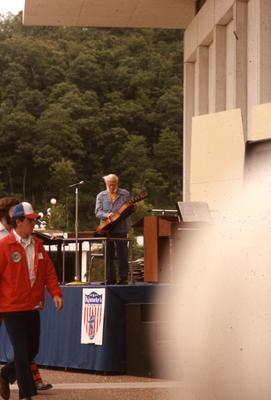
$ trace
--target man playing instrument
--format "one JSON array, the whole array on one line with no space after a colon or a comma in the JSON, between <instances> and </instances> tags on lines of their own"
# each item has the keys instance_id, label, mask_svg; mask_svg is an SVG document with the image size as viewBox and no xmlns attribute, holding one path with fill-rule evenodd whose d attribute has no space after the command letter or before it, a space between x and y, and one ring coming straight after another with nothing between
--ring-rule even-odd
<instances>
[{"instance_id":1,"label":"man playing instrument","mask_svg":"<svg viewBox=\"0 0 271 400\"><path fill-rule=\"evenodd\" d=\"M131 226L131 221L129 215L116 221L109 230L108 237L116 238L121 240L107 240L106 249L106 284L116 284L116 273L114 267L114 261L115 249L116 247L119 264L119 284L127 284L128 276L128 243L126 239ZM96 200L95 214L97 218L99 218L101 223L105 221L113 221L115 214L123 204L130 200L130 195L127 190L119 188L118 185L119 180L117 175L113 174L108 175L103 177L106 186L106 190L102 191L97 195Z\"/></svg>"}]
</instances>

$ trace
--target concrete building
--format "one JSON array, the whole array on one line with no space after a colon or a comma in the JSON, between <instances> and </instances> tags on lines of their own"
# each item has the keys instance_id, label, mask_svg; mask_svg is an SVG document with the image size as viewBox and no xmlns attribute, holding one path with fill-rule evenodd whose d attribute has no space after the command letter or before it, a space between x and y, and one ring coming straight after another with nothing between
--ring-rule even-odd
<instances>
[{"instance_id":1,"label":"concrete building","mask_svg":"<svg viewBox=\"0 0 271 400\"><path fill-rule=\"evenodd\" d=\"M254 106L271 101L271 83L269 77L271 69L271 2L267 0L207 0L186 29L185 34L185 47L184 60L185 84L184 136L185 148L184 152L185 160L185 198L190 199L193 191L193 163L195 163L191 149L193 117L236 109L241 111L244 142L248 139L260 139L271 135L271 131L263 133L266 128L258 129L258 125L264 117L270 111L269 107L254 108ZM217 147L216 154L219 159L225 149ZM223 144L232 148L232 139ZM240 158L244 152L244 145L240 145ZM231 116L225 112L224 117L229 120ZM213 161L214 166L217 161Z\"/></svg>"},{"instance_id":2,"label":"concrete building","mask_svg":"<svg viewBox=\"0 0 271 400\"><path fill-rule=\"evenodd\" d=\"M24 25L51 25L144 28L164 28L185 29L184 58L184 200L195 200L208 201L213 206L217 199L215 193L223 191L224 183L230 181L236 183L242 181L245 141L251 139L271 136L268 120L271 111L269 105L258 108L254 106L271 101L271 82L270 78L271 64L271 0L25 0ZM199 163L199 154L206 156L205 162ZM228 168L228 164L233 162L233 168ZM212 146L217 138L217 147ZM228 113L229 109L237 111Z\"/></svg>"}]
</instances>

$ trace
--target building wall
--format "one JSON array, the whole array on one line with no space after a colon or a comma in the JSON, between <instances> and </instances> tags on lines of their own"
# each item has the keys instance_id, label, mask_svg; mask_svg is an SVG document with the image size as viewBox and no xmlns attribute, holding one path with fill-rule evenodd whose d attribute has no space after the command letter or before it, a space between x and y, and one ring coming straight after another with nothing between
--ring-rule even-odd
<instances>
[{"instance_id":1,"label":"building wall","mask_svg":"<svg viewBox=\"0 0 271 400\"><path fill-rule=\"evenodd\" d=\"M249 137L251 129L251 118L253 105L271 102L271 0L207 0L185 31L184 72L184 200L190 200L190 190L189 183L190 179L192 118L196 116L239 108L241 108L245 140Z\"/></svg>"}]
</instances>

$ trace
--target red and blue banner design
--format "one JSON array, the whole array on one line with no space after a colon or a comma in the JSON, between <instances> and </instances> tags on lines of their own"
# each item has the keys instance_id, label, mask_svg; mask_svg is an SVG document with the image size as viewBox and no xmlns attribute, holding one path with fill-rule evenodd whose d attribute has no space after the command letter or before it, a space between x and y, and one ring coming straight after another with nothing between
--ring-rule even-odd
<instances>
[{"instance_id":1,"label":"red and blue banner design","mask_svg":"<svg viewBox=\"0 0 271 400\"><path fill-rule=\"evenodd\" d=\"M103 331L104 316L105 300L105 289L83 289L82 310L81 338L81 343L87 344L88 343L93 343L98 345L102 345Z\"/></svg>"}]
</instances>

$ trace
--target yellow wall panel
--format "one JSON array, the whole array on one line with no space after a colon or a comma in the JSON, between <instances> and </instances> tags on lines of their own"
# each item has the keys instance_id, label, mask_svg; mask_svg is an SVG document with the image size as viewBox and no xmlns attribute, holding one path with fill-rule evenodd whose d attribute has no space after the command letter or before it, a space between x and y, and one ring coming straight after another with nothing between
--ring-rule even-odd
<instances>
[{"instance_id":1,"label":"yellow wall panel","mask_svg":"<svg viewBox=\"0 0 271 400\"><path fill-rule=\"evenodd\" d=\"M251 131L250 131L248 139L251 140L260 140L267 139L271 138L271 103L264 103L266 104L262 104L253 106L252 110Z\"/></svg>"},{"instance_id":2,"label":"yellow wall panel","mask_svg":"<svg viewBox=\"0 0 271 400\"><path fill-rule=\"evenodd\" d=\"M227 199L231 192L230 188L235 191L238 187L242 188L244 164L244 155L245 147L241 113L239 109L194 117L192 123L191 165L190 184L190 200L195 201L204 201L208 203L210 208L214 210L218 208L221 201Z\"/></svg>"}]
</instances>

